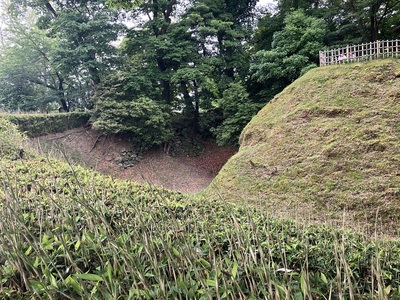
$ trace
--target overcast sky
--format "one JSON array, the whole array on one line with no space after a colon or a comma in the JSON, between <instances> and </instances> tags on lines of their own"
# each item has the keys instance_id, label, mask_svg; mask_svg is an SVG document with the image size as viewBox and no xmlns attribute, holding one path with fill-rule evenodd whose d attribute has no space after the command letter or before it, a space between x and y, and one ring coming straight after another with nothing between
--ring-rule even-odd
<instances>
[{"instance_id":1,"label":"overcast sky","mask_svg":"<svg viewBox=\"0 0 400 300\"><path fill-rule=\"evenodd\" d=\"M276 0L259 0L258 6L259 5L264 5L276 3Z\"/></svg>"}]
</instances>

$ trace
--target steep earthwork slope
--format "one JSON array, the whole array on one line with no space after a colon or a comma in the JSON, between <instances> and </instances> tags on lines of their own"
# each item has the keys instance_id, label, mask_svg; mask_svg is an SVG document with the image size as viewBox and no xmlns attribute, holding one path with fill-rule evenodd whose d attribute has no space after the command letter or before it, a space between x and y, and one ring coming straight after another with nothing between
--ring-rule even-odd
<instances>
[{"instance_id":1,"label":"steep earthwork slope","mask_svg":"<svg viewBox=\"0 0 400 300\"><path fill-rule=\"evenodd\" d=\"M173 157L165 154L162 148L153 149L141 157L140 161L127 168L121 167L121 161L126 153L135 153L130 142L119 137L113 136L106 136L92 129L84 128L79 128L62 133L44 136L31 140L32 145L46 153L54 156L58 156L61 160L65 160L64 155L71 161L96 170L103 174L108 174L115 178L131 180L141 183L159 186L175 191L186 193L196 193L205 189L228 159L238 150L234 147L224 147L216 145L213 141L204 141L204 152L197 156L178 155Z\"/></svg>"},{"instance_id":2,"label":"steep earthwork slope","mask_svg":"<svg viewBox=\"0 0 400 300\"><path fill-rule=\"evenodd\" d=\"M324 220L338 224L346 223L354 226L396 233L400 217L400 60L382 60L377 61L319 68L312 70L297 80L278 95L258 113L242 132L239 152L230 159L206 191L206 197L213 197L217 195L227 201L254 204L266 208L273 215L312 221Z\"/></svg>"}]
</instances>

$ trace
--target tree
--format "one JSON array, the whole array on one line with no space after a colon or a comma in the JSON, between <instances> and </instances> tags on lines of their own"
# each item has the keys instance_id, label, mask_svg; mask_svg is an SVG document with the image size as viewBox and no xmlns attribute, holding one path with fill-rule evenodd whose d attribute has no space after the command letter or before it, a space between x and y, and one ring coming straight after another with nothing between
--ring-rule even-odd
<instances>
[{"instance_id":1,"label":"tree","mask_svg":"<svg viewBox=\"0 0 400 300\"><path fill-rule=\"evenodd\" d=\"M224 91L223 96L218 102L218 105L221 109L223 113L223 121L221 125L213 129L214 134L215 133L218 144L223 145L238 145L238 140L241 132L251 119L261 108L265 104L256 103L251 100L244 86L239 80L230 84L227 90Z\"/></svg>"},{"instance_id":2,"label":"tree","mask_svg":"<svg viewBox=\"0 0 400 300\"><path fill-rule=\"evenodd\" d=\"M260 50L253 56L253 60L250 67L251 79L249 85L253 84L258 87L263 84L263 89L258 92L260 96L272 98L277 93L301 75L302 71L314 66L318 63L318 53L324 46L323 40L326 33L326 26L324 20L313 17L306 16L303 10L297 10L286 16L283 30L275 33L273 39L271 50Z\"/></svg>"},{"instance_id":3,"label":"tree","mask_svg":"<svg viewBox=\"0 0 400 300\"><path fill-rule=\"evenodd\" d=\"M54 37L58 40L58 45L52 53L54 62L59 68L60 73L65 77L74 82L74 89L75 95L69 95L74 98L74 102L90 107L92 105L90 99L106 70L115 67L117 62L116 57L116 49L110 42L117 40L119 32L123 30L123 26L117 23L118 13L117 11L109 9L102 0L92 1L56 1L54 6L46 1L44 6L48 15L43 15L39 21L40 27L47 30L49 35Z\"/></svg>"},{"instance_id":4,"label":"tree","mask_svg":"<svg viewBox=\"0 0 400 300\"><path fill-rule=\"evenodd\" d=\"M357 18L358 23L360 24L365 34L371 42L381 39L389 39L394 38L395 34L393 25L400 21L399 11L400 9L400 0L346 0L347 7Z\"/></svg>"},{"instance_id":5,"label":"tree","mask_svg":"<svg viewBox=\"0 0 400 300\"><path fill-rule=\"evenodd\" d=\"M49 104L57 102L64 108L68 108L65 96L64 85L64 81L58 72L53 69L49 55L53 45L53 40L47 37L41 32L26 18L24 23L14 19L9 20L8 36L4 43L8 46L1 52L0 69L0 93L1 97L0 101L5 108L13 110L17 109L24 110L46 110Z\"/></svg>"},{"instance_id":6,"label":"tree","mask_svg":"<svg viewBox=\"0 0 400 300\"><path fill-rule=\"evenodd\" d=\"M116 40L122 27L117 21L118 12L109 10L103 1L56 1L51 3L47 1L38 1L14 0L11 4L9 11L10 21L8 28L19 28L19 30L10 30L12 37L11 45L18 44L20 48L34 48L30 56L31 68L41 69L45 60L46 64L46 71L37 72L35 79L34 73L30 73L29 83L39 85L48 89L57 90L56 94L63 110L68 111L78 106L91 107L91 98L96 87L107 70L116 66L116 49L110 43ZM30 13L32 21L28 26L25 19ZM43 39L52 42L48 45L43 45ZM39 62L34 57L41 56ZM35 37L41 36L37 41ZM46 80L43 79L46 72ZM16 51L19 49L11 47ZM35 32L34 36L30 33Z\"/></svg>"},{"instance_id":7,"label":"tree","mask_svg":"<svg viewBox=\"0 0 400 300\"><path fill-rule=\"evenodd\" d=\"M273 38L274 33L282 30L284 25L283 22L283 18L281 14L272 14L271 12L267 12L264 16L259 19L257 23L257 29L254 34L252 41L253 46L254 44L254 51L265 50L271 50L272 46Z\"/></svg>"},{"instance_id":8,"label":"tree","mask_svg":"<svg viewBox=\"0 0 400 300\"><path fill-rule=\"evenodd\" d=\"M141 69L149 76L149 80L153 81L154 87L162 93L157 100L161 100L169 105L172 103L173 93L170 80L172 70L180 60L180 53L178 43L170 37L170 31L172 19L177 4L177 0L151 0L149 1L143 1L135 10L135 14L139 16L137 18L146 16L146 22L142 25L129 31L125 41L123 50L126 55L139 57L142 62Z\"/></svg>"},{"instance_id":9,"label":"tree","mask_svg":"<svg viewBox=\"0 0 400 300\"><path fill-rule=\"evenodd\" d=\"M379 39L392 39L396 37L393 29L400 20L398 12L400 8L400 0L350 0L342 1L330 0L328 3L329 9L321 10L319 17L324 18L328 25L329 31L325 40L328 45L332 46L339 47L351 44L356 44L375 41Z\"/></svg>"},{"instance_id":10,"label":"tree","mask_svg":"<svg viewBox=\"0 0 400 300\"><path fill-rule=\"evenodd\" d=\"M189 127L196 133L200 119L200 109L210 109L211 98L217 96L233 79L233 75L242 64L243 51L237 49L242 49L243 34L234 30L234 17L229 13L229 18L223 14L223 0L217 3L209 1L193 2L193 6L180 15L176 15L176 1L145 1L136 10L137 14L147 16L146 21L141 26L130 31L123 44L123 52L133 61L137 63L135 69L140 69L140 76L146 76L152 84L151 98L169 105L171 112L179 110L187 117ZM242 8L240 17L236 12L236 21L238 25L247 15L248 7ZM175 22L171 19L174 14Z\"/></svg>"}]
</instances>

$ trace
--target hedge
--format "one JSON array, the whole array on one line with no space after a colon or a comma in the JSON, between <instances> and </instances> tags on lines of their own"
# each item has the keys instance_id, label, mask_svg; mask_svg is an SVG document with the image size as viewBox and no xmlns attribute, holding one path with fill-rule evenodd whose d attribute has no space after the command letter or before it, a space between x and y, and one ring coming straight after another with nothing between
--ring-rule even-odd
<instances>
[{"instance_id":1,"label":"hedge","mask_svg":"<svg viewBox=\"0 0 400 300\"><path fill-rule=\"evenodd\" d=\"M25 133L27 136L31 138L54 133L63 132L70 129L80 127L88 123L90 117L90 113L86 112L73 112L71 113L41 114L1 114L0 117L4 117L13 123L17 125L20 131Z\"/></svg>"}]
</instances>

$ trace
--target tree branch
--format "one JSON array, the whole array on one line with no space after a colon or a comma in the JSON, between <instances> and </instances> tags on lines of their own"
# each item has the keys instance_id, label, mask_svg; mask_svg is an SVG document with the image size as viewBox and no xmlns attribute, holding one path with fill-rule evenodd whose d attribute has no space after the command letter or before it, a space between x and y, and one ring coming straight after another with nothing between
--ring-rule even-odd
<instances>
[{"instance_id":1,"label":"tree branch","mask_svg":"<svg viewBox=\"0 0 400 300\"><path fill-rule=\"evenodd\" d=\"M56 19L57 18L57 14L55 10L51 4L50 5L49 1L46 1L45 4L46 8L51 15L53 19Z\"/></svg>"},{"instance_id":2,"label":"tree branch","mask_svg":"<svg viewBox=\"0 0 400 300\"><path fill-rule=\"evenodd\" d=\"M29 82L37 84L43 86L52 90L58 91L58 89L56 87L52 86L41 80L37 78L27 78L25 79L29 81Z\"/></svg>"}]
</instances>

